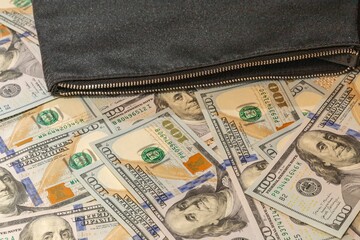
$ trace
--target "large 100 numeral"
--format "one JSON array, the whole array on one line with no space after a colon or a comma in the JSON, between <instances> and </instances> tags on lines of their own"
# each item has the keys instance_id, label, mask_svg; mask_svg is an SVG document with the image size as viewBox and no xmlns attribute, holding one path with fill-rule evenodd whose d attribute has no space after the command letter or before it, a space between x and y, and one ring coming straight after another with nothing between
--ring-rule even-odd
<instances>
[{"instance_id":1,"label":"large 100 numeral","mask_svg":"<svg viewBox=\"0 0 360 240\"><path fill-rule=\"evenodd\" d=\"M261 181L259 185L257 186L256 191L262 193L271 185L271 181L272 182L276 179L276 175L273 173L269 173L265 178L265 179Z\"/></svg>"}]
</instances>

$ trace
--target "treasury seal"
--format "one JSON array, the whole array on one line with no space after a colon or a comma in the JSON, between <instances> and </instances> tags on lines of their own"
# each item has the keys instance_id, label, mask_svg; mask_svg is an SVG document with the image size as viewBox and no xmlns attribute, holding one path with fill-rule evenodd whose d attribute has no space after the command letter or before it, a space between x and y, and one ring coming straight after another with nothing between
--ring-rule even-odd
<instances>
[{"instance_id":1,"label":"treasury seal","mask_svg":"<svg viewBox=\"0 0 360 240\"><path fill-rule=\"evenodd\" d=\"M69 166L74 169L77 170L89 165L92 163L92 157L87 153L81 152L80 152L73 154L70 158L69 162Z\"/></svg>"},{"instance_id":2,"label":"treasury seal","mask_svg":"<svg viewBox=\"0 0 360 240\"><path fill-rule=\"evenodd\" d=\"M16 96L21 92L21 88L20 85L16 84L8 84L0 88L0 95L5 98L11 98Z\"/></svg>"},{"instance_id":3,"label":"treasury seal","mask_svg":"<svg viewBox=\"0 0 360 240\"><path fill-rule=\"evenodd\" d=\"M303 178L296 183L296 188L299 193L304 196L310 197L318 195L321 192L322 188L322 187L319 181L315 179L311 178Z\"/></svg>"},{"instance_id":4,"label":"treasury seal","mask_svg":"<svg viewBox=\"0 0 360 240\"><path fill-rule=\"evenodd\" d=\"M241 108L239 112L239 115L242 120L249 122L255 122L261 118L262 114L261 115L261 111L258 107L252 106L246 106L242 108Z\"/></svg>"},{"instance_id":5,"label":"treasury seal","mask_svg":"<svg viewBox=\"0 0 360 240\"><path fill-rule=\"evenodd\" d=\"M146 162L151 163L157 163L164 159L165 155L164 151L161 149L157 147L148 147L150 148L146 148L141 154L142 159Z\"/></svg>"},{"instance_id":6,"label":"treasury seal","mask_svg":"<svg viewBox=\"0 0 360 240\"><path fill-rule=\"evenodd\" d=\"M52 125L53 123L57 122L59 118L59 114L55 111L50 109L51 110L45 110L39 113L36 118L36 122L41 125L46 126Z\"/></svg>"}]
</instances>

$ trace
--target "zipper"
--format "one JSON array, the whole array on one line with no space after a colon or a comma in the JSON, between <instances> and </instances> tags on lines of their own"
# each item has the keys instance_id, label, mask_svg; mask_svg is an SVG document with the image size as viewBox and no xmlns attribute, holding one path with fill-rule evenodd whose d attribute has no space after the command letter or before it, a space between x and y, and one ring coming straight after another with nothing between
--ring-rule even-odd
<instances>
[{"instance_id":1,"label":"zipper","mask_svg":"<svg viewBox=\"0 0 360 240\"><path fill-rule=\"evenodd\" d=\"M245 81L266 80L276 80L308 78L339 75L346 73L353 69L356 65L358 61L359 51L351 48L337 48L339 49L334 49L296 55L264 60L246 62L211 68L203 70L199 70L192 72L170 76L159 77L140 80L134 80L126 82L87 84L82 85L69 83L58 83L57 86L64 89L66 91L60 91L59 95L63 96L86 95L98 95L139 94L160 91L169 91L184 90L190 88L199 88L212 87L224 84L230 84ZM276 64L304 60L312 58L320 58L327 61L334 62L348 66L349 62L355 66L350 66L343 70L335 73L313 74L298 76L260 76L237 78L208 83L196 83L189 85L181 85L181 83L176 86L146 89L140 89L105 91L95 91L99 89L123 88L143 86L156 84L173 83L182 80L206 76L252 67ZM342 57L333 59L332 57L341 55L344 54L349 54L344 61Z\"/></svg>"}]
</instances>

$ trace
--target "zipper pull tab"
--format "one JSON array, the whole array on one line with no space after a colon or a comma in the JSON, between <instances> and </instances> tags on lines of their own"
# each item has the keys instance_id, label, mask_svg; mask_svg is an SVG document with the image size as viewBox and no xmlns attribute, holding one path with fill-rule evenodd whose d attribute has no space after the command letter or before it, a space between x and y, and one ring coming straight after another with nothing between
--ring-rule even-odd
<instances>
[{"instance_id":1,"label":"zipper pull tab","mask_svg":"<svg viewBox=\"0 0 360 240\"><path fill-rule=\"evenodd\" d=\"M360 64L359 59L359 52L355 53L357 54L342 54L330 56L322 57L318 58L320 59L331 62L335 63L349 67L355 67L359 65Z\"/></svg>"}]
</instances>

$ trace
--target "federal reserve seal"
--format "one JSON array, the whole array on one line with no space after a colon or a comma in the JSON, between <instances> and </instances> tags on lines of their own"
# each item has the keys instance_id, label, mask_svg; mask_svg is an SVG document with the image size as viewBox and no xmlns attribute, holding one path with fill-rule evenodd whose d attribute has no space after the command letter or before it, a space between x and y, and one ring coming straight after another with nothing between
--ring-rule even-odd
<instances>
[{"instance_id":1,"label":"federal reserve seal","mask_svg":"<svg viewBox=\"0 0 360 240\"><path fill-rule=\"evenodd\" d=\"M239 112L239 115L242 120L249 122L255 122L261 118L262 114L261 115L261 111L258 107L252 106L246 106L242 108L241 108Z\"/></svg>"},{"instance_id":2,"label":"federal reserve seal","mask_svg":"<svg viewBox=\"0 0 360 240\"><path fill-rule=\"evenodd\" d=\"M36 118L36 122L41 125L46 126L52 125L53 123L57 122L59 118L59 114L55 111L50 109L49 110L45 110L39 113Z\"/></svg>"},{"instance_id":3,"label":"federal reserve seal","mask_svg":"<svg viewBox=\"0 0 360 240\"><path fill-rule=\"evenodd\" d=\"M5 98L11 98L16 96L21 92L21 88L20 85L16 84L8 84L0 88L0 96L4 97Z\"/></svg>"},{"instance_id":4,"label":"federal reserve seal","mask_svg":"<svg viewBox=\"0 0 360 240\"><path fill-rule=\"evenodd\" d=\"M322 187L319 181L315 179L311 178L303 178L296 183L296 188L297 190L301 195L310 197L318 195L321 192L322 188Z\"/></svg>"},{"instance_id":5,"label":"federal reserve seal","mask_svg":"<svg viewBox=\"0 0 360 240\"><path fill-rule=\"evenodd\" d=\"M70 158L69 162L69 166L74 169L77 170L89 165L90 164L92 163L92 157L87 153L81 152L80 152L73 154Z\"/></svg>"},{"instance_id":6,"label":"federal reserve seal","mask_svg":"<svg viewBox=\"0 0 360 240\"><path fill-rule=\"evenodd\" d=\"M141 154L142 159L146 162L151 163L157 163L164 159L165 155L164 151L161 149L157 147L148 147L150 148L146 148Z\"/></svg>"}]
</instances>

